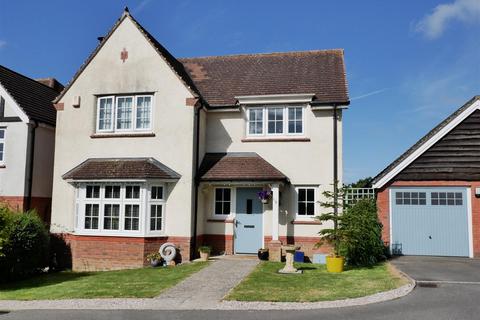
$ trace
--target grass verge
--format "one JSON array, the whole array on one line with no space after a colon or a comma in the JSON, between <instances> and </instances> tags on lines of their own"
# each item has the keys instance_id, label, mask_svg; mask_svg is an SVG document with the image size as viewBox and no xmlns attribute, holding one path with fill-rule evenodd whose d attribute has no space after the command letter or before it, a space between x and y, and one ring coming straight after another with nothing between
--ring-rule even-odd
<instances>
[{"instance_id":1,"label":"grass verge","mask_svg":"<svg viewBox=\"0 0 480 320\"><path fill-rule=\"evenodd\" d=\"M306 302L327 301L360 297L397 288L407 283L406 279L402 278L399 274L393 271L388 263L380 264L370 268L351 268L339 274L328 273L324 265L304 264L295 264L297 268L303 270L303 274L294 274L288 275L276 273L285 265L283 263L263 262L227 296L226 300L251 301L300 302Z\"/></svg>"},{"instance_id":2,"label":"grass verge","mask_svg":"<svg viewBox=\"0 0 480 320\"><path fill-rule=\"evenodd\" d=\"M205 267L207 263L199 262L195 263L183 264L175 267L159 268L147 268L115 271L93 272L64 272L41 275L28 279L0 285L0 299L23 300L56 299L95 298L148 298L156 296L164 290L173 286L194 273Z\"/></svg>"}]
</instances>

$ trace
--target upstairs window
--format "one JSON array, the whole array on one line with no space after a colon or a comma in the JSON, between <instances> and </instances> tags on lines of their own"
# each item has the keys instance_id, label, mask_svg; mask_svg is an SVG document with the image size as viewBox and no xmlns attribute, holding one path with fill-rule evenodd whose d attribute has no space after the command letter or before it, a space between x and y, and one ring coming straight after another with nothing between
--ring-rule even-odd
<instances>
[{"instance_id":1,"label":"upstairs window","mask_svg":"<svg viewBox=\"0 0 480 320\"><path fill-rule=\"evenodd\" d=\"M4 164L5 160L5 135L6 131L4 128L0 128L0 164Z\"/></svg>"},{"instance_id":2,"label":"upstairs window","mask_svg":"<svg viewBox=\"0 0 480 320\"><path fill-rule=\"evenodd\" d=\"M112 133L117 132L125 132L146 131L151 130L152 116L152 106L153 96L149 95L139 95L137 96L117 96L99 97L97 101L97 132L108 132Z\"/></svg>"},{"instance_id":3,"label":"upstairs window","mask_svg":"<svg viewBox=\"0 0 480 320\"><path fill-rule=\"evenodd\" d=\"M303 106L266 106L262 107L251 107L247 109L247 136L279 136L304 135L305 119Z\"/></svg>"}]
</instances>

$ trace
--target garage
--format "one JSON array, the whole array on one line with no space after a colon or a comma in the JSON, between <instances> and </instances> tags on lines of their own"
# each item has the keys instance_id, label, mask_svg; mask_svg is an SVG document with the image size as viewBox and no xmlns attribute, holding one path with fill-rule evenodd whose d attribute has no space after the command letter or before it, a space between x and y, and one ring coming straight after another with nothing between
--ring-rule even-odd
<instances>
[{"instance_id":1,"label":"garage","mask_svg":"<svg viewBox=\"0 0 480 320\"><path fill-rule=\"evenodd\" d=\"M442 188L438 187L423 188L391 188L391 202L392 252L396 254L413 255L458 256L469 257L469 251L468 194L467 188L457 187Z\"/></svg>"},{"instance_id":2,"label":"garage","mask_svg":"<svg viewBox=\"0 0 480 320\"><path fill-rule=\"evenodd\" d=\"M390 164L373 179L373 185L377 198L378 217L383 226L382 238L393 254L412 255L466 257L480 257L480 96L475 96L431 130Z\"/></svg>"}]
</instances>

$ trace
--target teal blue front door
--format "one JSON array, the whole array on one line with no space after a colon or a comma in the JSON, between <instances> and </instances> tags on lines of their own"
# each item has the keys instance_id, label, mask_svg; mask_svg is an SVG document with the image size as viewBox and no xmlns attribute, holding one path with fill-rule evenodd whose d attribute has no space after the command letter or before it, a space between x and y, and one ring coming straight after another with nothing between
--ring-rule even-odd
<instances>
[{"instance_id":1,"label":"teal blue front door","mask_svg":"<svg viewBox=\"0 0 480 320\"><path fill-rule=\"evenodd\" d=\"M254 254L263 246L263 206L258 197L257 193L263 189L259 188L237 188L236 195L236 207L235 230L235 240L234 245L235 253L241 253Z\"/></svg>"}]
</instances>

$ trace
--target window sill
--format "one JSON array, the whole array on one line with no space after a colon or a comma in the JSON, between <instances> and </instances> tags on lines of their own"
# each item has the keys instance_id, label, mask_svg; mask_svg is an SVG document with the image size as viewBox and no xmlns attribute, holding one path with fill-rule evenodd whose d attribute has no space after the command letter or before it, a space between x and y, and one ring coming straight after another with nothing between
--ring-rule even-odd
<instances>
[{"instance_id":1,"label":"window sill","mask_svg":"<svg viewBox=\"0 0 480 320\"><path fill-rule=\"evenodd\" d=\"M250 137L246 137L248 138L244 138L240 141L245 142L311 142L310 138L302 137L264 137L260 138Z\"/></svg>"},{"instance_id":2,"label":"window sill","mask_svg":"<svg viewBox=\"0 0 480 320\"><path fill-rule=\"evenodd\" d=\"M312 220L293 220L292 219L291 224L296 225L321 225L321 223L320 221Z\"/></svg>"},{"instance_id":3,"label":"window sill","mask_svg":"<svg viewBox=\"0 0 480 320\"><path fill-rule=\"evenodd\" d=\"M235 221L232 219L208 219L207 222L220 223L232 223Z\"/></svg>"},{"instance_id":4,"label":"window sill","mask_svg":"<svg viewBox=\"0 0 480 320\"><path fill-rule=\"evenodd\" d=\"M101 237L105 238L112 237L135 238L147 238L164 237L168 236L163 233L149 234L151 233L141 233L113 232L90 232L82 230L74 230L76 231L72 234L76 236L97 237Z\"/></svg>"},{"instance_id":5,"label":"window sill","mask_svg":"<svg viewBox=\"0 0 480 320\"><path fill-rule=\"evenodd\" d=\"M135 133L95 133L89 136L93 139L98 138L123 138L144 137L155 137L155 133L149 132L141 132Z\"/></svg>"}]
</instances>

